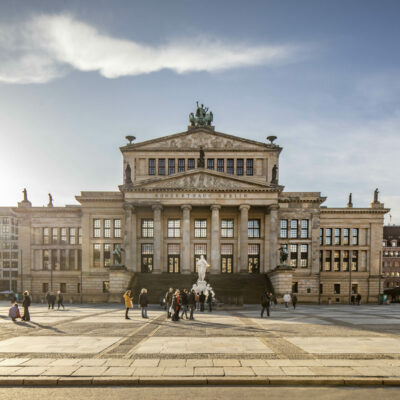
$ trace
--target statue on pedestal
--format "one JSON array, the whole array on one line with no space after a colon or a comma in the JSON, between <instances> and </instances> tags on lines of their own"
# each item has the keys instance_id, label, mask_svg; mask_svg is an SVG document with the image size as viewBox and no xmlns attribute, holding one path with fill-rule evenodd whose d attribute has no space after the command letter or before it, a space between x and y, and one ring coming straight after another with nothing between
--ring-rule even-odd
<instances>
[{"instance_id":1,"label":"statue on pedestal","mask_svg":"<svg viewBox=\"0 0 400 400\"><path fill-rule=\"evenodd\" d=\"M129 163L128 162L125 170L125 184L132 184L131 173L131 168Z\"/></svg>"},{"instance_id":2,"label":"statue on pedestal","mask_svg":"<svg viewBox=\"0 0 400 400\"><path fill-rule=\"evenodd\" d=\"M374 192L374 200L373 202L375 203L379 203L378 197L379 191L377 187Z\"/></svg>"},{"instance_id":3,"label":"statue on pedestal","mask_svg":"<svg viewBox=\"0 0 400 400\"><path fill-rule=\"evenodd\" d=\"M212 111L208 112L209 109L202 104L199 106L198 100L196 103L197 107L195 113L190 113L189 116L190 126L194 127L205 126L211 126L213 119L213 115Z\"/></svg>"},{"instance_id":4,"label":"statue on pedestal","mask_svg":"<svg viewBox=\"0 0 400 400\"><path fill-rule=\"evenodd\" d=\"M207 262L203 255L202 254L196 265L197 266L198 274L198 281L203 282L205 281L205 277L207 268L210 266Z\"/></svg>"},{"instance_id":5,"label":"statue on pedestal","mask_svg":"<svg viewBox=\"0 0 400 400\"><path fill-rule=\"evenodd\" d=\"M24 188L23 193L24 198L23 199L24 202L28 201L27 194L27 190L28 189Z\"/></svg>"},{"instance_id":6,"label":"statue on pedestal","mask_svg":"<svg viewBox=\"0 0 400 400\"><path fill-rule=\"evenodd\" d=\"M114 258L116 262L116 265L121 266L122 264L122 253L125 250L118 245L116 245L116 246L112 254L113 254Z\"/></svg>"},{"instance_id":7,"label":"statue on pedestal","mask_svg":"<svg viewBox=\"0 0 400 400\"><path fill-rule=\"evenodd\" d=\"M287 261L289 256L289 252L287 248L287 245L283 245L278 249L280 252L280 265L285 266L287 266Z\"/></svg>"},{"instance_id":8,"label":"statue on pedestal","mask_svg":"<svg viewBox=\"0 0 400 400\"><path fill-rule=\"evenodd\" d=\"M277 174L278 168L276 164L275 164L272 169L272 175L271 184L273 185L277 185L278 183Z\"/></svg>"},{"instance_id":9,"label":"statue on pedestal","mask_svg":"<svg viewBox=\"0 0 400 400\"><path fill-rule=\"evenodd\" d=\"M49 198L49 202L47 206L48 207L53 207L53 198L51 194L49 192L48 196Z\"/></svg>"}]
</instances>

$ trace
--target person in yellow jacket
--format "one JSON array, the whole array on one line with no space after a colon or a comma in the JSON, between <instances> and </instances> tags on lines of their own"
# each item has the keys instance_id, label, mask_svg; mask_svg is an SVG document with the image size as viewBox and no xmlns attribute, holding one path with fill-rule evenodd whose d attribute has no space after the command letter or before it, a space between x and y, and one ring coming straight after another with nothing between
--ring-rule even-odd
<instances>
[{"instance_id":1,"label":"person in yellow jacket","mask_svg":"<svg viewBox=\"0 0 400 400\"><path fill-rule=\"evenodd\" d=\"M133 304L131 295L131 291L129 290L127 290L123 296L123 297L125 301L126 310L125 315L125 319L130 319L128 315L129 309L132 308L133 308Z\"/></svg>"}]
</instances>

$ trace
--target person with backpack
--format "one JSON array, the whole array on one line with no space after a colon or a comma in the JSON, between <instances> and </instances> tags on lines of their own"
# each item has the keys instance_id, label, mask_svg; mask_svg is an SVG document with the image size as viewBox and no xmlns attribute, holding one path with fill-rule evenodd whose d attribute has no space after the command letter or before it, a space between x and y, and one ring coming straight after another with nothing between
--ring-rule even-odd
<instances>
[{"instance_id":1,"label":"person with backpack","mask_svg":"<svg viewBox=\"0 0 400 400\"><path fill-rule=\"evenodd\" d=\"M21 318L20 312L18 307L18 303L15 302L10 308L9 311L9 317L13 320L11 321L15 322L17 318Z\"/></svg>"},{"instance_id":2,"label":"person with backpack","mask_svg":"<svg viewBox=\"0 0 400 400\"><path fill-rule=\"evenodd\" d=\"M265 292L261 297L261 304L262 308L261 313L261 318L263 318L264 312L265 310L267 313L267 317L270 317L270 308L271 298L267 291L265 291Z\"/></svg>"}]
</instances>

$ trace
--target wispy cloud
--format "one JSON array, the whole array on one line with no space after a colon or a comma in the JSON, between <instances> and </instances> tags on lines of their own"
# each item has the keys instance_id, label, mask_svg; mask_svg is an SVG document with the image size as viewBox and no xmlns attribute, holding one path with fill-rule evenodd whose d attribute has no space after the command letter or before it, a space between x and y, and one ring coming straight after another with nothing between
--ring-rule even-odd
<instances>
[{"instance_id":1,"label":"wispy cloud","mask_svg":"<svg viewBox=\"0 0 400 400\"><path fill-rule=\"evenodd\" d=\"M269 45L255 46L244 43L231 43L213 38L199 37L169 42L156 46L150 46L130 40L115 38L104 33L89 24L76 20L72 15L40 15L18 26L0 26L0 82L13 83L43 83L65 74L71 68L83 71L97 71L106 78L116 78L124 76L145 74L167 69L180 73L199 71L218 71L234 68L259 65L269 66L293 61L299 51L298 47L290 45Z\"/></svg>"}]
</instances>

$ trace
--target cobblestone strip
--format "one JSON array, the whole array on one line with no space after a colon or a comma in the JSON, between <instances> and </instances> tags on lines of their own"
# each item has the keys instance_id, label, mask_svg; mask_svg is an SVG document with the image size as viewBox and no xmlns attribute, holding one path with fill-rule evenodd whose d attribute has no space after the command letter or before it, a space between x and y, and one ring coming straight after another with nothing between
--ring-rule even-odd
<instances>
[{"instance_id":1,"label":"cobblestone strip","mask_svg":"<svg viewBox=\"0 0 400 400\"><path fill-rule=\"evenodd\" d=\"M282 338L278 337L258 337L262 342L276 354L277 358L300 359L314 359L313 355L308 353L302 349L286 340Z\"/></svg>"}]
</instances>

